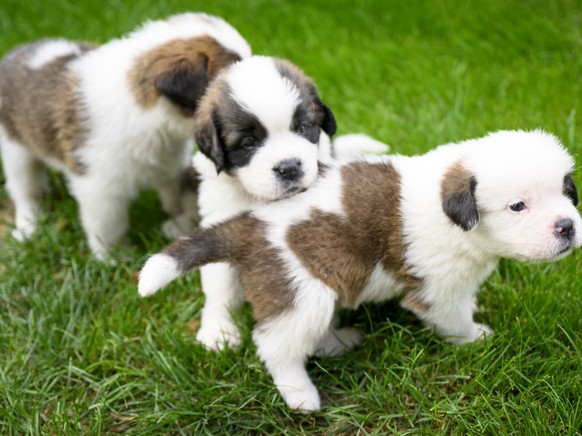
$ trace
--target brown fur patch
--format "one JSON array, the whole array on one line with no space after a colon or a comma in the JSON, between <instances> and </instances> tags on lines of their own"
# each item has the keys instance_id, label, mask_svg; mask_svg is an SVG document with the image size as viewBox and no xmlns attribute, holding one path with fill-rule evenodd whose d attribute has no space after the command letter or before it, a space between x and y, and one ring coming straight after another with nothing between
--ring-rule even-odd
<instances>
[{"instance_id":1,"label":"brown fur patch","mask_svg":"<svg viewBox=\"0 0 582 436\"><path fill-rule=\"evenodd\" d=\"M443 177L441 187L441 196L444 197L457 194L457 193L464 192L470 189L470 178L472 177L472 173L464 167L461 161L457 161L446 171Z\"/></svg>"},{"instance_id":2,"label":"brown fur patch","mask_svg":"<svg viewBox=\"0 0 582 436\"><path fill-rule=\"evenodd\" d=\"M226 222L203 230L187 238L177 240L162 251L176 260L179 270L185 272L207 263L229 261L240 270L239 277L247 300L251 303L254 318L258 323L278 315L292 307L294 294L290 279L286 276L286 272L278 250L271 246L265 237L265 223L247 212Z\"/></svg>"},{"instance_id":3,"label":"brown fur patch","mask_svg":"<svg viewBox=\"0 0 582 436\"><path fill-rule=\"evenodd\" d=\"M229 227L229 238L236 241L235 254L236 264L239 268L239 276L247 300L251 303L254 319L259 323L279 315L292 307L294 294L290 278L286 276L286 270L282 261L279 250L272 247L266 238L266 224L250 214L244 214L241 219L235 219L230 222L237 225Z\"/></svg>"},{"instance_id":4,"label":"brown fur patch","mask_svg":"<svg viewBox=\"0 0 582 436\"><path fill-rule=\"evenodd\" d=\"M229 88L224 79L224 76L220 76L208 86L204 95L202 98L195 114L195 120L196 130L204 130L209 125L213 125L213 113L227 97L228 92L230 88Z\"/></svg>"},{"instance_id":5,"label":"brown fur patch","mask_svg":"<svg viewBox=\"0 0 582 436\"><path fill-rule=\"evenodd\" d=\"M391 272L411 290L417 289L420 281L409 274L403 260L402 221L400 214L400 177L391 164L372 164L357 161L342 168L342 201L346 217L317 211L312 212L309 220L303 221L290 227L287 234L287 241L290 247L310 273L338 292L343 302L348 306L354 305L367 283L377 264L381 264L386 270Z\"/></svg>"},{"instance_id":6,"label":"brown fur patch","mask_svg":"<svg viewBox=\"0 0 582 436\"><path fill-rule=\"evenodd\" d=\"M61 162L70 170L82 174L83 166L75 156L75 150L82 145L87 135L86 114L77 92L78 79L69 72L68 65L79 56L73 54L57 58L38 69L31 69L26 66L28 59L47 41L41 41L37 43L15 49L12 55L0 64L0 95L3 103L0 109L0 122L12 139L28 147L38 156L51 158ZM83 53L95 47L85 44L78 44L79 49Z\"/></svg>"},{"instance_id":7,"label":"brown fur patch","mask_svg":"<svg viewBox=\"0 0 582 436\"><path fill-rule=\"evenodd\" d=\"M240 59L239 55L226 49L214 39L208 36L200 36L187 39L176 39L161 45L141 55L135 62L128 75L131 90L138 104L145 108L149 108L155 105L161 94L156 85L156 81L162 76L181 71L187 71L200 68L204 70L208 79L214 78L221 69ZM201 95L205 89L196 90ZM205 81L203 88L208 84ZM191 111L188 115L192 115Z\"/></svg>"}]
</instances>

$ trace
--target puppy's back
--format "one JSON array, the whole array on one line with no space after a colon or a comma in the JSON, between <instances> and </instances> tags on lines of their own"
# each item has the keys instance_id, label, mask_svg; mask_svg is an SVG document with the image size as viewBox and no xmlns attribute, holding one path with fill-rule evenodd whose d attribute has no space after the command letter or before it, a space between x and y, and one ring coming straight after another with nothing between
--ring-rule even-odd
<instances>
[{"instance_id":1,"label":"puppy's back","mask_svg":"<svg viewBox=\"0 0 582 436\"><path fill-rule=\"evenodd\" d=\"M91 45L60 39L46 39L33 43L20 46L8 53L0 63L0 123L10 139L28 148L41 158L59 162L73 172L81 172L81 167L73 155L74 150L80 146L86 133L84 122L83 105L75 91L77 84L77 78L69 72L69 65L95 47Z\"/></svg>"}]
</instances>

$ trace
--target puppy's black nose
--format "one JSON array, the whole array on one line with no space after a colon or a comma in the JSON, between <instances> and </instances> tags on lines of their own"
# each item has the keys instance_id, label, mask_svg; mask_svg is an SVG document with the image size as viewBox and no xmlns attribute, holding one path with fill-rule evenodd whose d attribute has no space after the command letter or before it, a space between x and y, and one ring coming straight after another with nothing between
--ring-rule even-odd
<instances>
[{"instance_id":1,"label":"puppy's black nose","mask_svg":"<svg viewBox=\"0 0 582 436\"><path fill-rule=\"evenodd\" d=\"M568 218L562 218L555 222L555 230L561 235L570 240L575 234L574 224L572 220Z\"/></svg>"},{"instance_id":2,"label":"puppy's black nose","mask_svg":"<svg viewBox=\"0 0 582 436\"><path fill-rule=\"evenodd\" d=\"M280 162L277 166L276 165L273 169L277 176L279 178L286 181L295 181L304 174L301 167L301 162L297 159L291 159Z\"/></svg>"}]
</instances>

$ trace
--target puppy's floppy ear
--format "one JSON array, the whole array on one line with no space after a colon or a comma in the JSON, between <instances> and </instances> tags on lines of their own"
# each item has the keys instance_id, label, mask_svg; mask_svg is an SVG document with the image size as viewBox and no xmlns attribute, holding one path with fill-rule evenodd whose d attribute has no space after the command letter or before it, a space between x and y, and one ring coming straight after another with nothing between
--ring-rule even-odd
<instances>
[{"instance_id":1,"label":"puppy's floppy ear","mask_svg":"<svg viewBox=\"0 0 582 436\"><path fill-rule=\"evenodd\" d=\"M472 230L477 224L480 218L476 200L475 192L477 185L477 181L474 175L469 172L459 161L447 170L441 183L441 192L442 208L444 212L450 220L465 231Z\"/></svg>"},{"instance_id":2,"label":"puppy's floppy ear","mask_svg":"<svg viewBox=\"0 0 582 436\"><path fill-rule=\"evenodd\" d=\"M202 120L200 116L198 117L196 125L195 140L200 151L214 163L218 174L224 169L224 145L220 137L218 130L215 113L211 113Z\"/></svg>"},{"instance_id":3,"label":"puppy's floppy ear","mask_svg":"<svg viewBox=\"0 0 582 436\"><path fill-rule=\"evenodd\" d=\"M166 96L170 101L181 108L193 111L196 109L199 99L204 93L208 85L209 81L207 69L208 58L204 55L199 55L196 63L191 63L187 61L176 62L172 68L156 77L154 84L156 88L161 94Z\"/></svg>"},{"instance_id":4,"label":"puppy's floppy ear","mask_svg":"<svg viewBox=\"0 0 582 436\"><path fill-rule=\"evenodd\" d=\"M579 202L579 198L577 188L570 174L568 174L564 177L563 186L563 194L571 200L574 206L577 206Z\"/></svg>"},{"instance_id":5,"label":"puppy's floppy ear","mask_svg":"<svg viewBox=\"0 0 582 436\"><path fill-rule=\"evenodd\" d=\"M326 133L331 137L335 134L337 130L337 126L335 118L332 112L329 107L324 104L320 101L319 102L324 113L323 121L321 127L324 131Z\"/></svg>"}]
</instances>

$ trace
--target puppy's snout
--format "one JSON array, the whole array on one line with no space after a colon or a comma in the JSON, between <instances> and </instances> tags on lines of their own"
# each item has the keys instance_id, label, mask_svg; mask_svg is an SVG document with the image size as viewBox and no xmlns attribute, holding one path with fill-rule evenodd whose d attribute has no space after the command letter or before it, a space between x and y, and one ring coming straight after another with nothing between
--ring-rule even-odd
<instances>
[{"instance_id":1,"label":"puppy's snout","mask_svg":"<svg viewBox=\"0 0 582 436\"><path fill-rule=\"evenodd\" d=\"M572 239L575 234L575 230L573 221L569 218L562 218L555 222L555 231L564 237L568 239Z\"/></svg>"},{"instance_id":2,"label":"puppy's snout","mask_svg":"<svg viewBox=\"0 0 582 436\"><path fill-rule=\"evenodd\" d=\"M297 159L291 159L280 162L273 170L279 179L287 181L294 181L298 179L303 175L303 171L301 166L301 162Z\"/></svg>"}]
</instances>

